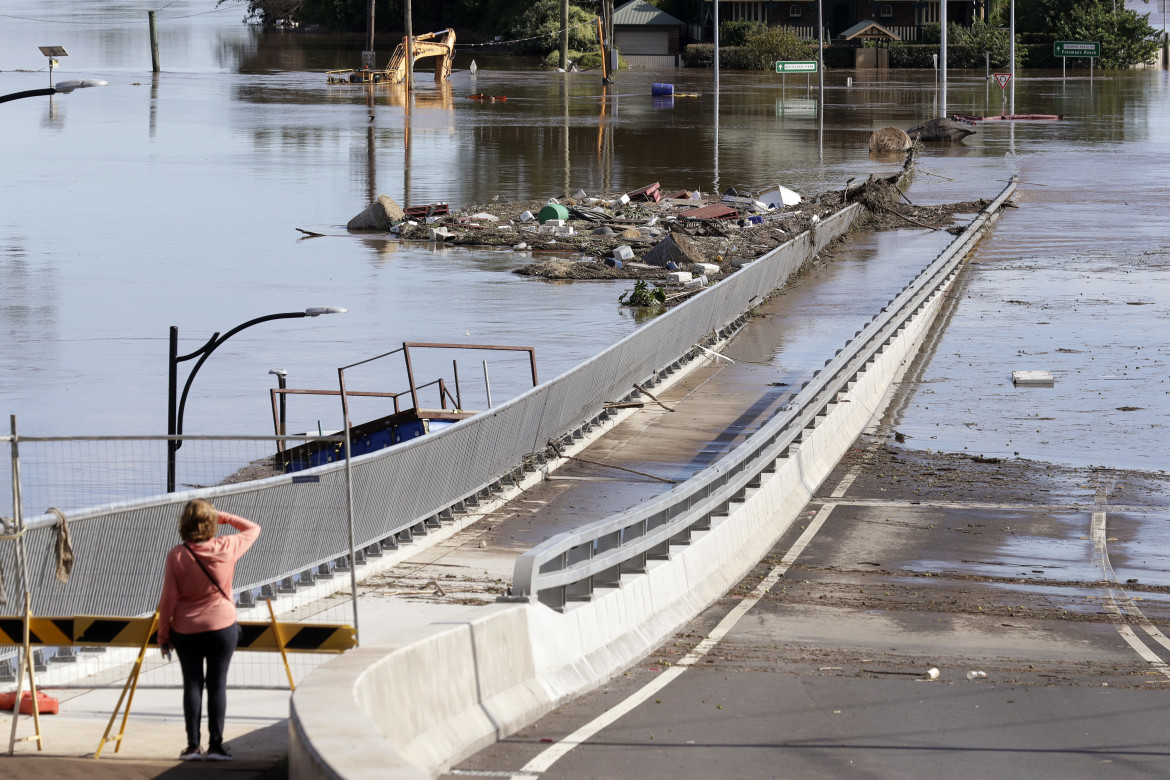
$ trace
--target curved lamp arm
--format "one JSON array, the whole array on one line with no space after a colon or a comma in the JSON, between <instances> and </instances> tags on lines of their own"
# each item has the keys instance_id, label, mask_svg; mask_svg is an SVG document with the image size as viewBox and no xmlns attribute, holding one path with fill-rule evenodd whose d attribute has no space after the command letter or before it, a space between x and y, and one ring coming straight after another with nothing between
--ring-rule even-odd
<instances>
[{"instance_id":1,"label":"curved lamp arm","mask_svg":"<svg viewBox=\"0 0 1170 780\"><path fill-rule=\"evenodd\" d=\"M180 356L176 354L175 347L177 343L177 325L171 328L171 355L169 363L169 407L171 418L168 422L168 435L181 435L183 430L183 420L186 402L190 388L196 375L209 356L222 344L237 333L258 324L273 320L319 316L323 314L344 313L348 310L341 307L311 307L303 311L270 314L247 321L231 329L221 336L218 332L214 333L205 344L198 349L188 354ZM177 364L199 357L188 376L181 394L177 409L175 405L176 379ZM168 492L174 492L174 454L182 445L182 440L169 440L168 445Z\"/></svg>"}]
</instances>

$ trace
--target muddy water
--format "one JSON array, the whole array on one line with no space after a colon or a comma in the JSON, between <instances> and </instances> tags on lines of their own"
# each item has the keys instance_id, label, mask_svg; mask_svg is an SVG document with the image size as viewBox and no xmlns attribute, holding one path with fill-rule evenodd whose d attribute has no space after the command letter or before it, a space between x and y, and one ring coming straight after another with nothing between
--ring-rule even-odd
<instances>
[{"instance_id":1,"label":"muddy water","mask_svg":"<svg viewBox=\"0 0 1170 780\"><path fill-rule=\"evenodd\" d=\"M629 72L603 90L596 74L557 75L463 48L449 85L420 79L417 93L326 86L321 70L353 64L360 40L262 33L239 24L239 8L208 12L208 3L182 0L159 12L162 75L150 75L144 5L96 0L55 10L30 0L6 3L0 33L0 92L35 89L49 80L36 46L56 42L70 51L54 78L104 77L110 86L3 105L0 234L0 412L19 415L24 433L160 433L165 430L167 327L178 324L183 351L254 316L322 304L348 307L348 315L266 324L235 337L199 372L185 421L188 433L267 432L269 369L285 368L294 387L334 387L337 367L386 350L403 340L472 341L536 345L543 377L554 375L637 326L614 302L625 284L551 284L506 273L531 258L501 251L440 249L346 235L342 225L379 191L409 205L444 200L456 204L560 195L576 190L629 190L652 181L709 191L777 183L812 193L898 165L870 157L865 142L873 128L908 125L941 112L944 98L930 73L830 71L823 122L812 111L805 79L725 72L717 98L709 71ZM1059 74L1021 74L1016 110L1067 114L1060 124L990 124L958 148L927 150L908 196L927 203L992 196L1015 171L1024 179L1019 202L982 249L923 385L900 419L900 428L926 446L1065 461L1165 468L1158 446L1167 414L1164 326L1167 316L1167 79L1156 71L1059 80ZM999 96L979 72L951 73L946 110L981 114L998 108ZM887 296L907 280L865 264L847 284ZM1012 368L1050 368L1059 381L1049 390L1013 390ZM333 405L296 407L295 430L339 417ZM694 96L652 101L649 85L660 80ZM465 99L478 91L509 97L491 105ZM807 307L833 307L833 293L818 292ZM370 375L371 383L402 389L391 377ZM298 227L326 233L325 238L302 239Z\"/></svg>"}]
</instances>

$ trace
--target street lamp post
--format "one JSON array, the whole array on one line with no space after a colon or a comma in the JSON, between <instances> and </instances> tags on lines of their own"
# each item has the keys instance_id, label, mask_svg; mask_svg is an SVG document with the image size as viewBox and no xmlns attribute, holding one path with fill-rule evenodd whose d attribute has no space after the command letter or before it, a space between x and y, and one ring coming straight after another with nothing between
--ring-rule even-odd
<instances>
[{"instance_id":1,"label":"street lamp post","mask_svg":"<svg viewBox=\"0 0 1170 780\"><path fill-rule=\"evenodd\" d=\"M169 357L168 437L182 436L185 405L190 387L196 374L212 352L236 333L260 323L280 319L315 317L323 314L344 313L347 309L339 307L311 307L303 311L272 314L253 319L239 325L222 335L217 332L200 348L186 355L178 356L178 326L170 327ZM182 440L170 437L167 442L167 492L175 492L175 452L182 446ZM178 363L198 358L187 378L181 394L177 400L177 381Z\"/></svg>"},{"instance_id":2,"label":"street lamp post","mask_svg":"<svg viewBox=\"0 0 1170 780\"><path fill-rule=\"evenodd\" d=\"M279 395L278 434L282 436L286 435L286 394L282 392ZM278 389L282 391L287 388L287 371L283 369L274 369L267 372L271 375L276 375L278 382ZM278 451L283 451L285 442L281 441L278 444Z\"/></svg>"},{"instance_id":3,"label":"street lamp post","mask_svg":"<svg viewBox=\"0 0 1170 780\"><path fill-rule=\"evenodd\" d=\"M103 80L87 79L80 80L68 80L60 82L55 86L46 88L23 91L0 96L0 103L6 102L18 99L42 96L50 96L56 94L67 94L79 88L105 86L109 83Z\"/></svg>"}]
</instances>

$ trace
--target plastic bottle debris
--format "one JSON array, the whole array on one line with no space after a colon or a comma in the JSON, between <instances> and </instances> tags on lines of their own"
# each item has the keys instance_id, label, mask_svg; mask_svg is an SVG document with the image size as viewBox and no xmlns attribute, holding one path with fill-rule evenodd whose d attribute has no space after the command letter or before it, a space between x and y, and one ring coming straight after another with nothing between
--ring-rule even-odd
<instances>
[{"instance_id":1,"label":"plastic bottle debris","mask_svg":"<svg viewBox=\"0 0 1170 780\"><path fill-rule=\"evenodd\" d=\"M985 679L987 676L986 672L982 671L974 670L967 672L967 680L981 679Z\"/></svg>"},{"instance_id":2,"label":"plastic bottle debris","mask_svg":"<svg viewBox=\"0 0 1170 780\"><path fill-rule=\"evenodd\" d=\"M512 249L515 251L522 251L528 249L528 245L524 241L513 246Z\"/></svg>"},{"instance_id":3,"label":"plastic bottle debris","mask_svg":"<svg viewBox=\"0 0 1170 780\"><path fill-rule=\"evenodd\" d=\"M554 197L550 198L546 201L546 205L559 205L560 201Z\"/></svg>"},{"instance_id":4,"label":"plastic bottle debris","mask_svg":"<svg viewBox=\"0 0 1170 780\"><path fill-rule=\"evenodd\" d=\"M926 679L933 680L938 679L940 673L937 668L931 667L933 668L928 669L926 675Z\"/></svg>"},{"instance_id":5,"label":"plastic bottle debris","mask_svg":"<svg viewBox=\"0 0 1170 780\"><path fill-rule=\"evenodd\" d=\"M587 193L583 189L579 189L574 193L572 197L577 200L583 200L587 198Z\"/></svg>"}]
</instances>

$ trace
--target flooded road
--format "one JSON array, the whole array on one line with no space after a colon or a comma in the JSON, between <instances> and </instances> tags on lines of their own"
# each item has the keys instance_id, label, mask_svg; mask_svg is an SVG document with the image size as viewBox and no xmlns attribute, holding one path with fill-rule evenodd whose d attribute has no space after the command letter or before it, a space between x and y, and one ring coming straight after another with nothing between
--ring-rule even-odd
<instances>
[{"instance_id":1,"label":"flooded road","mask_svg":"<svg viewBox=\"0 0 1170 780\"><path fill-rule=\"evenodd\" d=\"M892 171L898 163L871 159L865 142L874 128L908 125L939 113L941 97L931 73L829 71L823 122L819 123L803 79L725 71L717 100L708 70L621 72L617 85L602 89L597 74L551 74L461 47L451 83L436 86L424 73L411 102L402 89L327 86L321 70L353 64L360 42L339 38L262 33L238 23L240 12L182 0L159 12L162 74L151 75L143 5L93 0L67 12L23 0L5 5L0 44L0 89L5 93L44 86L48 77L36 46L56 42L69 50L54 78L106 78L110 86L3 105L0 236L0 412L17 415L25 435L165 432L167 332L177 324L185 351L253 316L320 305L346 306L346 315L267 324L233 338L201 371L192 392L185 425L187 433L265 433L270 430L269 369L287 369L291 387L334 388L337 367L387 350L404 340L534 344L542 377L549 379L637 325L615 302L625 283L548 283L507 273L532 258L498 250L455 250L347 235L342 225L379 192L405 203L471 203L635 188L651 182L710 191L783 183L807 194L843 186L847 179ZM1160 446L1169 412L1164 327L1170 311L1167 133L1170 127L1165 73L1137 71L1088 78L1024 72L1016 90L1017 111L1065 113L1062 123L988 123L959 147L926 150L908 195L923 204L992 196L1013 172L1021 175L1019 203L980 250L918 393L902 410L898 426L918 446L1068 462L1164 470ZM947 111L980 114L998 109L999 95L980 72L954 72L946 96ZM292 407L292 430L336 427L341 410L326 402ZM1009 372L1018 368L1053 370L1055 388L1013 390ZM653 102L649 85L661 80L696 96ZM509 96L505 104L466 100L477 91ZM371 375L370 383L401 389L400 380ZM328 234L324 238L302 239L298 227Z\"/></svg>"}]
</instances>

